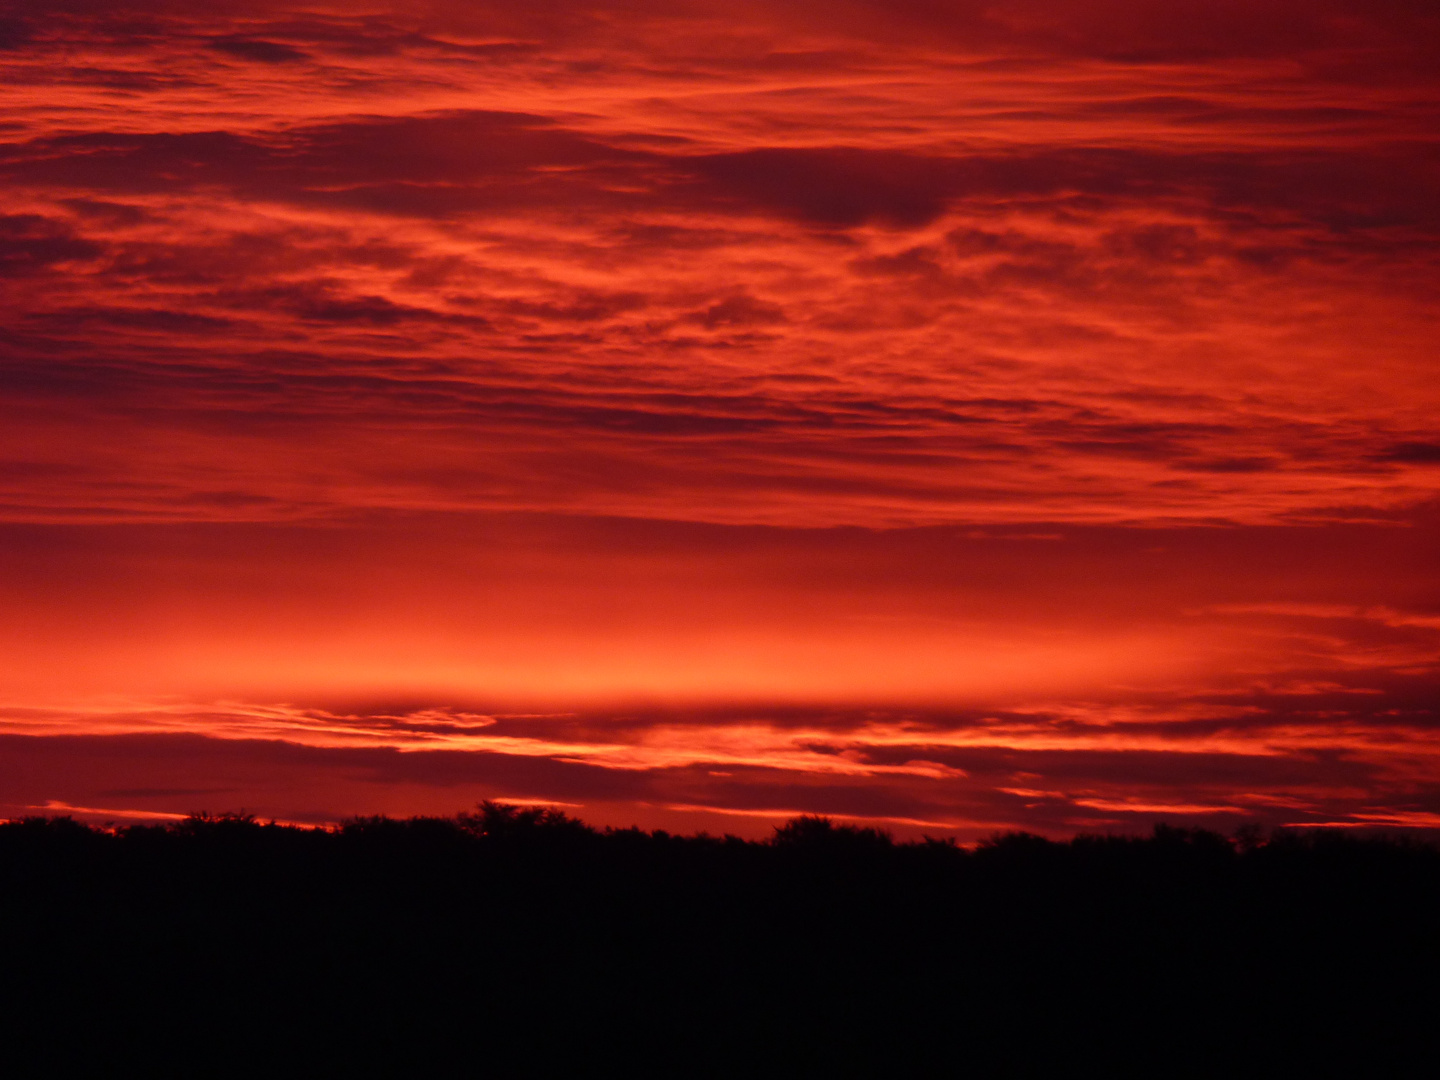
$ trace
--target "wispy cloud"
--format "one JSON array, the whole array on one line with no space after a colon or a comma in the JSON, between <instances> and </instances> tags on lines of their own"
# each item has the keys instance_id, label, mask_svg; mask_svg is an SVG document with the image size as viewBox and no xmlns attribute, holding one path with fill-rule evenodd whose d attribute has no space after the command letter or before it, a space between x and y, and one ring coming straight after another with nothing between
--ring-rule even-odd
<instances>
[{"instance_id":1,"label":"wispy cloud","mask_svg":"<svg viewBox=\"0 0 1440 1080\"><path fill-rule=\"evenodd\" d=\"M1128 46L1075 7L1005 19L978 9L946 18L857 5L823 20L757 8L738 20L584 5L534 18L445 10L360 18L259 12L202 20L155 6L148 25L87 15L28 17L7 58L15 108L0 159L13 207L0 238L13 289L6 385L29 421L8 437L5 512L16 520L281 519L366 507L544 509L735 522L894 524L964 520L1272 521L1393 512L1434 495L1439 476L1424 452L1432 407L1428 362L1437 229L1423 66L1407 67L1418 17L1408 8L1286 9L1286 49L1263 47L1281 23L1209 13L1180 36L1130 10Z\"/></svg>"}]
</instances>

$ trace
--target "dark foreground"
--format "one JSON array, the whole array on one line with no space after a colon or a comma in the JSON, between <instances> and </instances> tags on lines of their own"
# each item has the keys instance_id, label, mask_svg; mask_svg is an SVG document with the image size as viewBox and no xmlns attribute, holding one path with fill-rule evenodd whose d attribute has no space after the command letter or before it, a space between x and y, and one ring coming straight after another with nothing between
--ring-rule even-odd
<instances>
[{"instance_id":1,"label":"dark foreground","mask_svg":"<svg viewBox=\"0 0 1440 1080\"><path fill-rule=\"evenodd\" d=\"M1440 967L1440 850L1398 841L1312 833L1233 841L1211 833L1160 829L1151 839L1079 838L1064 844L1013 834L969 852L943 843L894 844L883 835L800 818L767 842L592 830L559 814L490 806L456 819L361 820L334 831L308 831L225 817L103 833L63 819L0 824L0 980L8 1061L28 1063L17 1075L114 1074L125 1064L153 1074L288 1073L440 1076L632 1074L701 1075L871 1075L1434 1076Z\"/></svg>"}]
</instances>

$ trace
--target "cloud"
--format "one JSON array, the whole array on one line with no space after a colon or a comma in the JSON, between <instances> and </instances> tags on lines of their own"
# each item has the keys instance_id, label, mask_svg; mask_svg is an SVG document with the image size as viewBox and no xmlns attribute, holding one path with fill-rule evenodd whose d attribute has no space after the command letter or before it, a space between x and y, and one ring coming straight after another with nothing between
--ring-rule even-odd
<instances>
[{"instance_id":1,"label":"cloud","mask_svg":"<svg viewBox=\"0 0 1440 1080\"><path fill-rule=\"evenodd\" d=\"M10 16L0 17L0 51L18 50L26 45L32 40L33 30L30 24L24 19Z\"/></svg>"},{"instance_id":2,"label":"cloud","mask_svg":"<svg viewBox=\"0 0 1440 1080\"><path fill-rule=\"evenodd\" d=\"M0 215L0 276L9 277L29 276L42 273L58 265L93 259L101 253L102 247L77 235L63 223L32 214Z\"/></svg>"},{"instance_id":3,"label":"cloud","mask_svg":"<svg viewBox=\"0 0 1440 1080\"><path fill-rule=\"evenodd\" d=\"M1404 464L1426 465L1440 463L1440 444L1416 441L1399 443L1388 448L1377 456L1379 460Z\"/></svg>"},{"instance_id":4,"label":"cloud","mask_svg":"<svg viewBox=\"0 0 1440 1080\"><path fill-rule=\"evenodd\" d=\"M236 58L270 64L291 63L307 59L307 53L286 44L266 40L229 35L214 39L211 43L211 48Z\"/></svg>"},{"instance_id":5,"label":"cloud","mask_svg":"<svg viewBox=\"0 0 1440 1080\"><path fill-rule=\"evenodd\" d=\"M445 812L491 794L582 803L586 814L764 828L775 813L805 811L953 827L1124 828L1158 814L1231 827L1242 810L1268 820L1421 821L1434 812L1435 305L1439 245L1433 8L1409 1L1011 3L430 2L347 11L289 2L60 1L0 7L10 109L0 132L0 274L0 630L10 657L6 722L37 771L4 773L16 804L185 812L187 792L217 792L296 821L364 810Z\"/></svg>"},{"instance_id":6,"label":"cloud","mask_svg":"<svg viewBox=\"0 0 1440 1080\"><path fill-rule=\"evenodd\" d=\"M1104 739L1105 726L1072 729L1069 746L1052 738L1057 715L1033 712L997 718L936 713L885 720L844 710L789 710L781 727L714 710L686 716L578 713L556 718L495 718L512 735L476 733L477 744L445 743L443 709L420 724L438 737L433 744L407 744L416 726L397 716L341 717L319 711L256 707L191 712L172 706L163 711L136 709L123 718L134 733L7 737L9 770L0 783L8 799L60 799L76 806L99 805L98 783L123 784L135 811L172 814L205 795L290 820L326 821L361 810L451 812L478 798L507 796L565 802L592 819L626 822L624 815L656 814L667 827L687 828L707 814L751 816L760 831L775 817L809 812L976 838L1001 827L1064 833L1080 828L1145 829L1154 819L1200 818L1202 824L1229 829L1237 821L1403 823L1440 799L1433 768L1434 745L1419 727L1388 754L1345 745L1341 722L1312 720L1285 735L1234 723L1226 749L1186 747L1186 735L1156 735L1149 749L1085 748L1086 737ZM193 786L173 791L163 785L183 774Z\"/></svg>"}]
</instances>

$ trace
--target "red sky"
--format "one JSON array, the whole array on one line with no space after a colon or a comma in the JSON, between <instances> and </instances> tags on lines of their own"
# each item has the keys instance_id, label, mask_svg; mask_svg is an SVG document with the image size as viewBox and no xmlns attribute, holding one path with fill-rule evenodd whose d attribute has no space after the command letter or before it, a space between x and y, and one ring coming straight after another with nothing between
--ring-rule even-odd
<instances>
[{"instance_id":1,"label":"red sky","mask_svg":"<svg viewBox=\"0 0 1440 1080\"><path fill-rule=\"evenodd\" d=\"M1248 822L1440 826L1440 15L1428 0L704 2L310 3L62 0L0 7L0 816L67 808L98 819L239 809L293 821L463 810L482 798L559 802L591 822L762 834L785 815L809 811L967 840L1009 826L1048 833Z\"/></svg>"}]
</instances>

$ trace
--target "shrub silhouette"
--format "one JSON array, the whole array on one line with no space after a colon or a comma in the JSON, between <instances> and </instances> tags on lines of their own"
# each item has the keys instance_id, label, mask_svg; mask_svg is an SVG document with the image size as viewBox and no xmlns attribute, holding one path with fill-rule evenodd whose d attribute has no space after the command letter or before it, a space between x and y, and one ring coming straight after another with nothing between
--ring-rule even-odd
<instances>
[{"instance_id":1,"label":"shrub silhouette","mask_svg":"<svg viewBox=\"0 0 1440 1080\"><path fill-rule=\"evenodd\" d=\"M876 853L893 846L893 838L887 833L874 828L835 824L830 818L803 814L776 828L771 844L783 849L831 854L846 852L857 855L863 852Z\"/></svg>"}]
</instances>

